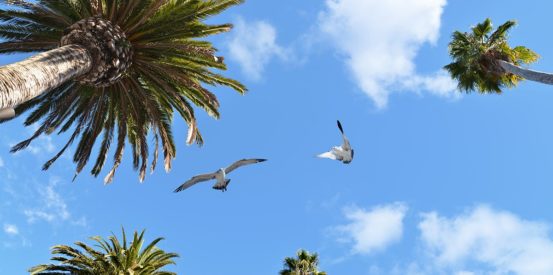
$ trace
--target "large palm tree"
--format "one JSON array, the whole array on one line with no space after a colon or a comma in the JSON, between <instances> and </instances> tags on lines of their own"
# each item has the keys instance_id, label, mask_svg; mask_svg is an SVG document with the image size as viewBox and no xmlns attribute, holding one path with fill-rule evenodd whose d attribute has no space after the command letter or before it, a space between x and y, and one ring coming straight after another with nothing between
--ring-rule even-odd
<instances>
[{"instance_id":1,"label":"large palm tree","mask_svg":"<svg viewBox=\"0 0 553 275\"><path fill-rule=\"evenodd\" d=\"M531 50L523 46L512 47L508 44L507 37L508 31L517 24L513 21L508 21L494 30L490 18L474 26L471 32L463 32L455 31L452 36L452 40L449 45L449 52L454 61L444 67L453 79L458 80L458 87L461 91L470 92L476 90L482 93L501 93L503 87L515 87L519 81L525 79L547 84L553 84L553 74L535 71L521 67L521 65L536 62L539 56Z\"/></svg>"},{"instance_id":2,"label":"large palm tree","mask_svg":"<svg viewBox=\"0 0 553 275\"><path fill-rule=\"evenodd\" d=\"M286 257L284 261L284 269L280 271L279 275L326 275L326 272L318 271L318 254L314 253L312 254L305 250L302 249L297 251L297 258Z\"/></svg>"},{"instance_id":3,"label":"large palm tree","mask_svg":"<svg viewBox=\"0 0 553 275\"><path fill-rule=\"evenodd\" d=\"M35 266L28 271L33 275L61 274L82 275L97 275L102 274L125 275L168 275L176 273L161 270L166 266L174 263L173 259L179 256L174 253L168 253L158 248L156 245L163 238L158 238L144 247L143 230L139 235L136 231L132 240L128 245L124 229L122 232L122 244L114 234L106 240L100 237L91 237L96 243L96 249L81 242L74 243L78 247L73 247L65 245L57 245L52 248L52 254L57 255L51 259L59 264L48 264Z\"/></svg>"},{"instance_id":4,"label":"large palm tree","mask_svg":"<svg viewBox=\"0 0 553 275\"><path fill-rule=\"evenodd\" d=\"M42 52L23 61L0 68L0 119L15 115L33 110L26 119L25 125L40 123L35 133L28 139L14 146L12 152L23 149L42 134L72 132L63 148L50 160L44 164L43 169L48 169L72 143L78 140L73 159L76 164L76 176L89 162L96 139L102 139L91 173L96 176L101 172L111 147L115 146L113 166L105 178L106 183L110 182L121 162L126 139L132 148L134 169L139 169L140 181L144 179L148 164L149 150L147 136L151 134L155 145L151 169L155 169L160 143L165 159L165 169L169 172L176 150L171 130L171 124L174 112L183 118L189 126L187 144L204 142L196 124L193 105L200 107L215 118L219 117L217 98L204 85L224 85L242 93L247 90L242 84L212 71L226 69L222 57L215 56L216 50L211 43L199 38L231 30L231 24L205 24L204 20L244 1L242 0L6 0L7 6L0 6L0 37L4 40L0 45L0 53Z\"/></svg>"}]
</instances>

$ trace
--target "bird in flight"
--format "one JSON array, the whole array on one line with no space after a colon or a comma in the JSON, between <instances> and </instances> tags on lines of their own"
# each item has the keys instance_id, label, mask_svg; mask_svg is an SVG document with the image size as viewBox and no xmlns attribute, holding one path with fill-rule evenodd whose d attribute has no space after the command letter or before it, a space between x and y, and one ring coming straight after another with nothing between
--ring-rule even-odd
<instances>
[{"instance_id":1,"label":"bird in flight","mask_svg":"<svg viewBox=\"0 0 553 275\"><path fill-rule=\"evenodd\" d=\"M253 164L266 161L266 159L242 159L225 168L221 168L218 170L212 173L198 175L193 177L178 187L174 192L179 192L184 190L200 182L216 179L216 183L211 188L225 192L229 183L231 180L226 178L226 175L238 168L246 165Z\"/></svg>"},{"instance_id":2,"label":"bird in flight","mask_svg":"<svg viewBox=\"0 0 553 275\"><path fill-rule=\"evenodd\" d=\"M349 141L345 135L341 124L338 119L337 124L339 129L342 134L343 142L342 146L336 146L332 147L330 151L320 154L316 157L327 158L340 161L345 164L349 164L352 160L354 156L354 151L351 147Z\"/></svg>"}]
</instances>

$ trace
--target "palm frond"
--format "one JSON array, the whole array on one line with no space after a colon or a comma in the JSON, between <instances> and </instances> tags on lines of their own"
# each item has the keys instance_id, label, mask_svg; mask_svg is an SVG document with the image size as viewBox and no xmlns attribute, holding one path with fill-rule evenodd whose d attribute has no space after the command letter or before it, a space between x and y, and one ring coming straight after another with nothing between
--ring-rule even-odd
<instances>
[{"instance_id":1,"label":"palm frond","mask_svg":"<svg viewBox=\"0 0 553 275\"><path fill-rule=\"evenodd\" d=\"M57 245L52 248L52 254L61 256L53 256L51 260L60 264L49 264L32 267L29 271L32 275L63 274L65 275L78 274L175 274L161 270L167 266L175 264L174 259L180 256L178 254L166 252L157 247L157 244L164 239L159 237L143 248L145 230L139 234L135 232L132 240L128 244L124 229L122 229L122 244L115 235L110 236L107 240L97 236L91 238L99 249L96 249L82 242L75 242L75 247L64 245Z\"/></svg>"},{"instance_id":2,"label":"palm frond","mask_svg":"<svg viewBox=\"0 0 553 275\"><path fill-rule=\"evenodd\" d=\"M111 182L122 160L125 147L130 146L134 168L138 171L140 181L144 179L151 147L146 139L151 134L155 140L151 169L156 168L158 151L163 154L165 170L169 171L176 152L171 126L175 113L183 119L189 127L187 142L201 145L203 141L195 117L195 108L202 109L215 118L220 118L219 102L208 86L227 86L243 95L248 89L243 85L212 70L226 70L222 57L214 57L217 51L209 41L201 40L207 36L229 31L233 25L227 24L206 24L204 20L244 1L238 0L195 0L191 1L171 0L42 0L35 1L10 0L8 8L0 10L0 37L5 40L0 46L0 53L33 52L47 51L59 47L61 39L73 25L88 17L103 18L120 27L132 49L132 57L126 70L116 82L108 86L97 86L75 79L17 107L15 112L18 116L30 111L25 124L29 125L39 123L39 128L31 137L11 148L14 152L26 148L35 139L44 134L71 132L70 136L59 152L42 167L47 170L70 146L75 146L73 160L76 165L76 176L87 167L90 158L96 155L90 171L93 176L98 176L108 161L108 154L113 153L112 167L103 180L107 183Z\"/></svg>"},{"instance_id":3,"label":"palm frond","mask_svg":"<svg viewBox=\"0 0 553 275\"><path fill-rule=\"evenodd\" d=\"M492 21L488 18L483 22L475 25L470 33L455 31L452 35L452 39L449 45L449 53L454 61L444 67L444 69L449 72L450 76L457 81L459 90L468 93L476 90L482 93L501 93L503 88L515 87L522 78L516 75L507 72L498 64L498 60L510 62L516 65L533 63L538 59L538 55L526 47L520 46L514 48L510 47L507 40L508 31L516 25L515 21L510 20L500 26L493 31Z\"/></svg>"}]
</instances>

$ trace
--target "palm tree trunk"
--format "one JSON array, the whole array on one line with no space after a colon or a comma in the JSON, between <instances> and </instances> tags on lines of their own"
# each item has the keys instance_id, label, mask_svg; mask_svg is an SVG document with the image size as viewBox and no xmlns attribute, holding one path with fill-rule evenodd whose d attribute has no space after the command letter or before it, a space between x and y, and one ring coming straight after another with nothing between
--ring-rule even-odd
<instances>
[{"instance_id":1,"label":"palm tree trunk","mask_svg":"<svg viewBox=\"0 0 553 275\"><path fill-rule=\"evenodd\" d=\"M553 85L553 74L526 69L508 62L502 60L498 60L499 65L507 72L520 76L528 80L534 81L546 84Z\"/></svg>"},{"instance_id":2,"label":"palm tree trunk","mask_svg":"<svg viewBox=\"0 0 553 275\"><path fill-rule=\"evenodd\" d=\"M0 67L0 112L5 112L5 109L13 108L20 104L25 102L59 86L66 81L73 79L86 73L92 68L92 59L90 54L84 47L77 45L68 45L45 52L36 55L20 62Z\"/></svg>"}]
</instances>

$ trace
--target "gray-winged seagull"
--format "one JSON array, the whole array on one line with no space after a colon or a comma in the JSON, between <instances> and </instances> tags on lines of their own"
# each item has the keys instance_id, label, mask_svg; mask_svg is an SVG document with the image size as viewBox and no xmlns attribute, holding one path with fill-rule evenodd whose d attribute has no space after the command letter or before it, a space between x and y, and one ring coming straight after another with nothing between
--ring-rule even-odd
<instances>
[{"instance_id":1,"label":"gray-winged seagull","mask_svg":"<svg viewBox=\"0 0 553 275\"><path fill-rule=\"evenodd\" d=\"M184 190L197 183L214 179L216 179L216 183L214 184L212 188L217 190L226 191L230 180L226 178L226 175L238 168L245 165L253 164L266 161L266 159L242 159L225 168L221 168L213 173L203 174L195 176L178 187L174 192L179 192Z\"/></svg>"},{"instance_id":2,"label":"gray-winged seagull","mask_svg":"<svg viewBox=\"0 0 553 275\"><path fill-rule=\"evenodd\" d=\"M341 124L338 119L337 124L339 129L342 134L343 142L342 146L337 146L333 147L330 151L320 154L316 157L327 158L340 161L345 164L349 164L352 160L354 156L354 151L351 147L349 141L345 135Z\"/></svg>"}]
</instances>

